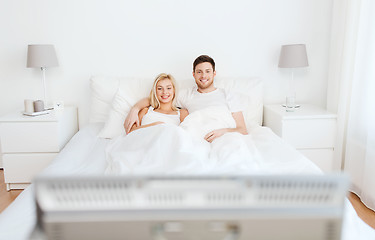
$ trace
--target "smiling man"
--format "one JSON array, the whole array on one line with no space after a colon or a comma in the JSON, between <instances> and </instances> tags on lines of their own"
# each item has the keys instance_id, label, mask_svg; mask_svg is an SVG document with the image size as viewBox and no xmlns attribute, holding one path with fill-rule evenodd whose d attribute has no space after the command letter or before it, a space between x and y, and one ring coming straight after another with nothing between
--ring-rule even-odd
<instances>
[{"instance_id":1,"label":"smiling man","mask_svg":"<svg viewBox=\"0 0 375 240\"><path fill-rule=\"evenodd\" d=\"M216 77L215 64L213 60L213 59L205 55L202 55L195 60L193 64L193 76L198 87L198 91L202 93L207 93L215 90L214 84L213 83L215 75Z\"/></svg>"},{"instance_id":2,"label":"smiling man","mask_svg":"<svg viewBox=\"0 0 375 240\"><path fill-rule=\"evenodd\" d=\"M205 140L211 142L215 139L229 132L237 132L246 135L247 131L242 111L242 107L237 97L234 93L227 92L223 89L214 87L214 77L216 76L215 63L213 59L206 55L200 55L193 63L193 74L196 84L195 88L183 90L177 97L177 106L187 109L190 114L198 110L203 110L210 107L223 107L229 109L236 124L236 128L222 128L211 131L204 136ZM133 124L140 124L137 120L139 110L148 106L149 106L149 99L142 99L130 111L124 123L125 130L128 133Z\"/></svg>"}]
</instances>

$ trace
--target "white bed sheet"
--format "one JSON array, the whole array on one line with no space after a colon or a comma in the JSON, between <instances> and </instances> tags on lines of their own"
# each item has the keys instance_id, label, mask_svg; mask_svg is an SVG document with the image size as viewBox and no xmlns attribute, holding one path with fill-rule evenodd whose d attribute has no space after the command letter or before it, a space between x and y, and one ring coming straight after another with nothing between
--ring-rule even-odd
<instances>
[{"instance_id":1,"label":"white bed sheet","mask_svg":"<svg viewBox=\"0 0 375 240\"><path fill-rule=\"evenodd\" d=\"M41 173L44 175L56 176L73 175L103 175L107 165L106 161L105 150L110 141L105 139L98 138L97 134L102 127L102 124L91 124L78 132L71 140L51 164ZM261 127L251 130L252 138L263 159L267 159L263 164L268 168L268 172L272 174L311 173L319 173L317 167L287 144L267 128ZM35 224L36 220L35 205L33 197L33 185L24 190L12 204L0 214L0 239L27 239ZM360 239L369 240L375 239L375 230L370 227L359 218L348 200L346 200L343 228L343 240Z\"/></svg>"}]
</instances>

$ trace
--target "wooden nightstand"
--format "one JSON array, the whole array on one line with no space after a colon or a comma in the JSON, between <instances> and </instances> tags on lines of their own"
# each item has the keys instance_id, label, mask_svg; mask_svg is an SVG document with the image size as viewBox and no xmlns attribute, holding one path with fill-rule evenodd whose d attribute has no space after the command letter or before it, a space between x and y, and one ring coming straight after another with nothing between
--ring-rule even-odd
<instances>
[{"instance_id":1,"label":"wooden nightstand","mask_svg":"<svg viewBox=\"0 0 375 240\"><path fill-rule=\"evenodd\" d=\"M31 117L22 115L22 112L16 112L0 117L0 141L2 153L5 182L8 190L13 189L24 189L32 181L33 177L48 165L62 149L65 145L78 130L77 117L77 107L65 107L65 109L57 111L51 111L49 114Z\"/></svg>"},{"instance_id":2,"label":"wooden nightstand","mask_svg":"<svg viewBox=\"0 0 375 240\"><path fill-rule=\"evenodd\" d=\"M284 107L280 105L268 105L264 106L264 126L270 127L277 135L284 139L317 165L325 172L331 172L338 169L334 169L333 156L334 147L336 135L337 122L337 118L335 114L330 113L323 109L313 105L304 104L293 112L286 112Z\"/></svg>"}]
</instances>

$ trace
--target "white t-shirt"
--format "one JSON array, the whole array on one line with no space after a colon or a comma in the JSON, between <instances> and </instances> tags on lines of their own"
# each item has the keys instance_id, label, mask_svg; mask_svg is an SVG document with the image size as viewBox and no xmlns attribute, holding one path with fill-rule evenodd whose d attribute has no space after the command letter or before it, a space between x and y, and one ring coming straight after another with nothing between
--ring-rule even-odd
<instances>
[{"instance_id":1,"label":"white t-shirt","mask_svg":"<svg viewBox=\"0 0 375 240\"><path fill-rule=\"evenodd\" d=\"M147 113L143 116L141 123L142 126L156 122L159 122L157 121L163 122L167 124L179 125L180 123L180 112L178 111L176 115L160 113L159 112L155 112L153 107L150 106Z\"/></svg>"},{"instance_id":2,"label":"white t-shirt","mask_svg":"<svg viewBox=\"0 0 375 240\"><path fill-rule=\"evenodd\" d=\"M180 92L177 97L177 106L187 109L191 114L195 111L204 109L210 107L226 107L231 113L243 111L243 105L240 100L238 96L232 93L228 92L223 89L219 88L211 92L207 93L202 93L198 92L197 86L189 89L185 89Z\"/></svg>"}]
</instances>

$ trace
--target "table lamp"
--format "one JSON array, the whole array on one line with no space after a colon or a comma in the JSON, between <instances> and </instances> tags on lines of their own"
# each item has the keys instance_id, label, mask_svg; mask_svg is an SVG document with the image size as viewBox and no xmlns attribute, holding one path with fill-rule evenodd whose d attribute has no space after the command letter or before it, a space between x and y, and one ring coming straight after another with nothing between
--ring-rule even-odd
<instances>
[{"instance_id":1,"label":"table lamp","mask_svg":"<svg viewBox=\"0 0 375 240\"><path fill-rule=\"evenodd\" d=\"M58 66L58 63L56 54L55 49L53 45L45 44L39 44L35 45L28 45L27 64L27 68L40 68L42 73L42 81L43 85L44 99L43 97L44 104L47 104L46 99L46 94L45 73L45 69L49 67L54 67Z\"/></svg>"},{"instance_id":2,"label":"table lamp","mask_svg":"<svg viewBox=\"0 0 375 240\"><path fill-rule=\"evenodd\" d=\"M280 55L278 67L281 68L291 68L291 72L292 76L290 80L288 86L288 93L286 97L286 109L291 111L300 106L295 104L296 95L294 87L294 68L306 67L309 66L308 63L306 48L305 44L294 44L290 45L282 45Z\"/></svg>"}]
</instances>

